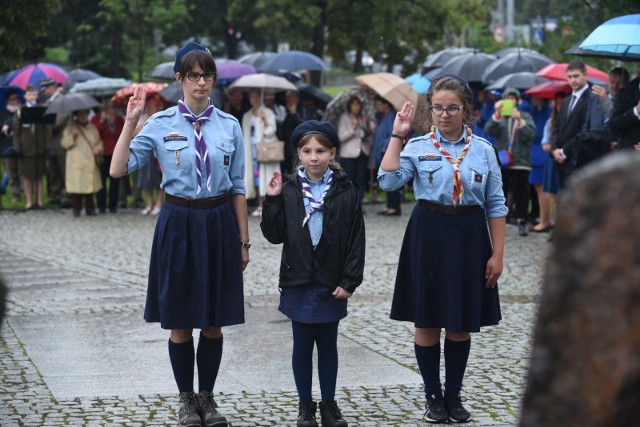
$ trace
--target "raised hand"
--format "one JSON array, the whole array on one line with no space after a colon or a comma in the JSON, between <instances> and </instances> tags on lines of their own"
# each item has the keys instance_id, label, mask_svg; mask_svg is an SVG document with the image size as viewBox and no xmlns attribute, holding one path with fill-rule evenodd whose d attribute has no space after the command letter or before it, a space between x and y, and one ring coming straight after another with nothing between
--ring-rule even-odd
<instances>
[{"instance_id":1,"label":"raised hand","mask_svg":"<svg viewBox=\"0 0 640 427\"><path fill-rule=\"evenodd\" d=\"M275 196L281 194L282 190L282 176L281 171L275 170L272 177L268 184L267 190L266 194L270 196Z\"/></svg>"},{"instance_id":2,"label":"raised hand","mask_svg":"<svg viewBox=\"0 0 640 427\"><path fill-rule=\"evenodd\" d=\"M134 91L134 93L129 99L126 113L125 120L131 123L137 124L143 112L145 107L146 97L146 88L142 86L137 86Z\"/></svg>"},{"instance_id":3,"label":"raised hand","mask_svg":"<svg viewBox=\"0 0 640 427\"><path fill-rule=\"evenodd\" d=\"M393 129L393 133L404 137L410 131L412 127L411 122L413 118L414 114L414 105L410 102L405 102L405 103L400 111L398 111L394 120Z\"/></svg>"}]
</instances>

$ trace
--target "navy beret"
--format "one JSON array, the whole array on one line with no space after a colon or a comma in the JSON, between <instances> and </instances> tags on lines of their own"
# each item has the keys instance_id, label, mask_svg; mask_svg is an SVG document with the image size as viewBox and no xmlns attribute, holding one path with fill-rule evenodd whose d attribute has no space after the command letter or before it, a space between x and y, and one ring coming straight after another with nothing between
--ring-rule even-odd
<instances>
[{"instance_id":1,"label":"navy beret","mask_svg":"<svg viewBox=\"0 0 640 427\"><path fill-rule=\"evenodd\" d=\"M189 41L188 43L183 46L183 47L176 51L176 58L175 63L173 69L176 74L179 70L182 59L186 54L192 51L199 51L210 52L207 47L203 45L193 41Z\"/></svg>"},{"instance_id":2,"label":"navy beret","mask_svg":"<svg viewBox=\"0 0 640 427\"><path fill-rule=\"evenodd\" d=\"M297 126L292 134L291 141L294 147L297 148L301 139L305 136L311 134L317 134L322 135L328 139L333 146L338 150L340 146L340 141L335 126L331 123L327 121L308 120Z\"/></svg>"}]
</instances>

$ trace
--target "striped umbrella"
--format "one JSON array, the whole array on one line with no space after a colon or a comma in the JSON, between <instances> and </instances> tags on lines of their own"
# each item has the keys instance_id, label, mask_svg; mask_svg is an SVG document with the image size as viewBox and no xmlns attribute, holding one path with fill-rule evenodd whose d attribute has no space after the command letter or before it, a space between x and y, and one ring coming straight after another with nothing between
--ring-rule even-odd
<instances>
[{"instance_id":1,"label":"striped umbrella","mask_svg":"<svg viewBox=\"0 0 640 427\"><path fill-rule=\"evenodd\" d=\"M13 71L8 74L4 83L7 86L17 86L24 90L28 84L32 84L39 88L40 88L40 80L53 79L58 83L64 83L69 80L68 72L56 64L48 63L33 63Z\"/></svg>"}]
</instances>

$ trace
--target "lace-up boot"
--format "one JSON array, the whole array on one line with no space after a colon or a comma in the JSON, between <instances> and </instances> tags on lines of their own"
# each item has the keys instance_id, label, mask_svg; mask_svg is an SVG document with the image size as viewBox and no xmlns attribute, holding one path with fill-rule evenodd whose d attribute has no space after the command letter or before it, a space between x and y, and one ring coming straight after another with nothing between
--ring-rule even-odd
<instances>
[{"instance_id":1,"label":"lace-up boot","mask_svg":"<svg viewBox=\"0 0 640 427\"><path fill-rule=\"evenodd\" d=\"M198 413L198 402L196 394L193 392L182 392L179 397L180 405L178 415L178 424L182 427L200 427L202 422L199 414Z\"/></svg>"},{"instance_id":2,"label":"lace-up boot","mask_svg":"<svg viewBox=\"0 0 640 427\"><path fill-rule=\"evenodd\" d=\"M299 402L299 413L297 423L297 427L319 427L315 418L317 406L316 402L310 401L312 402Z\"/></svg>"},{"instance_id":3,"label":"lace-up boot","mask_svg":"<svg viewBox=\"0 0 640 427\"><path fill-rule=\"evenodd\" d=\"M347 427L348 425L343 418L335 400L325 400L319 403L321 417L323 427Z\"/></svg>"},{"instance_id":4,"label":"lace-up boot","mask_svg":"<svg viewBox=\"0 0 640 427\"><path fill-rule=\"evenodd\" d=\"M211 392L199 392L199 411L204 427L224 427L228 426L226 418L217 411L217 405Z\"/></svg>"}]
</instances>

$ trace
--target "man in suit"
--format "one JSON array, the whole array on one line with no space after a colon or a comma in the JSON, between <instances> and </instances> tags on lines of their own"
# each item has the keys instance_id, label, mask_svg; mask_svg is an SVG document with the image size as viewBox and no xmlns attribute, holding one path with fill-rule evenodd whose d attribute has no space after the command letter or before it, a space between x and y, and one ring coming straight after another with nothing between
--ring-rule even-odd
<instances>
[{"instance_id":1,"label":"man in suit","mask_svg":"<svg viewBox=\"0 0 640 427\"><path fill-rule=\"evenodd\" d=\"M582 130L588 111L588 106L591 94L587 80L587 70L585 64L579 61L571 61L566 70L568 82L572 89L572 95L565 98L562 104L556 127L552 136L552 154L557 163L560 180L560 189L564 188L569 175L575 170L578 153L578 134Z\"/></svg>"},{"instance_id":2,"label":"man in suit","mask_svg":"<svg viewBox=\"0 0 640 427\"><path fill-rule=\"evenodd\" d=\"M640 77L631 81L625 88L620 91L615 99L613 111L610 118L609 123L610 128L618 137L618 149L633 149L640 150Z\"/></svg>"}]
</instances>

